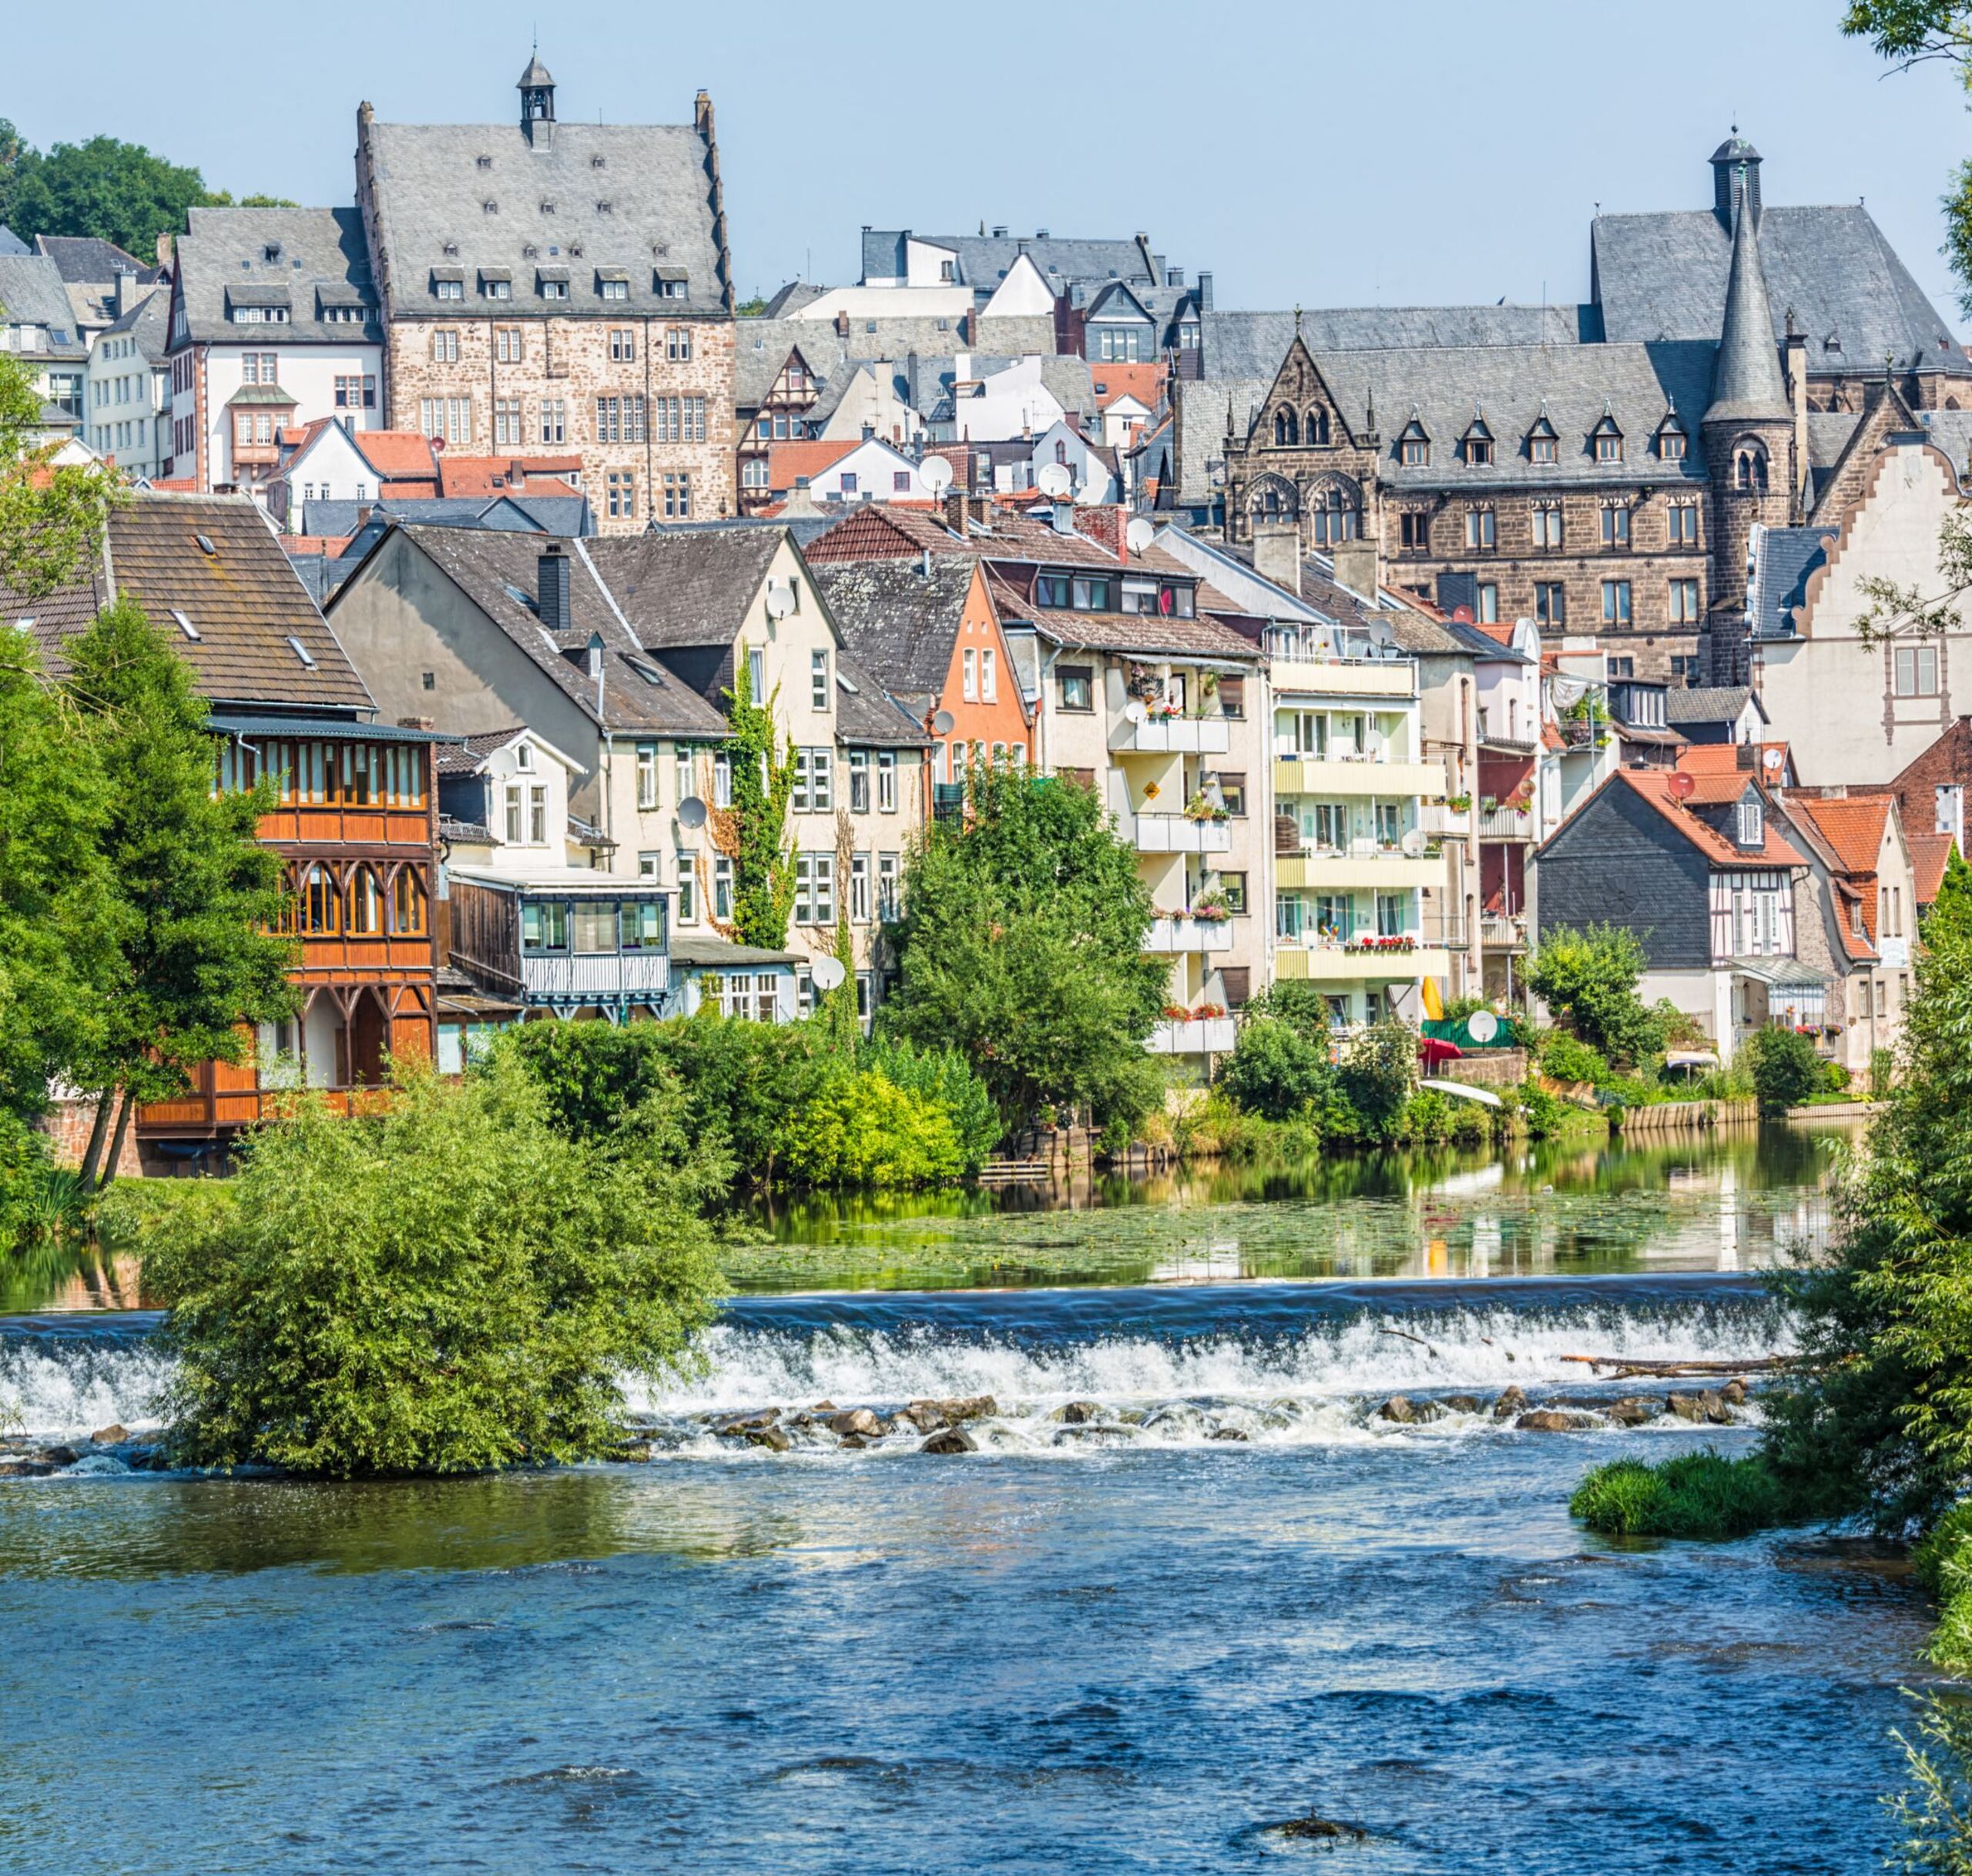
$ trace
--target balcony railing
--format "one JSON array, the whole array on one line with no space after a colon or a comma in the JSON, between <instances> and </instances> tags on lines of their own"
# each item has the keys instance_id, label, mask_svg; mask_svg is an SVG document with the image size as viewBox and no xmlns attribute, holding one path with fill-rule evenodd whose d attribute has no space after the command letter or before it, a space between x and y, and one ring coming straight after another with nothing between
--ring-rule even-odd
<instances>
[{"instance_id":1,"label":"balcony railing","mask_svg":"<svg viewBox=\"0 0 1972 1876\"><path fill-rule=\"evenodd\" d=\"M1419 827L1429 837L1464 839L1471 829L1471 809L1454 809L1444 803L1427 803L1420 805L1418 817Z\"/></svg>"},{"instance_id":2,"label":"balcony railing","mask_svg":"<svg viewBox=\"0 0 1972 1876\"><path fill-rule=\"evenodd\" d=\"M1528 940L1528 919L1524 913L1501 914L1487 913L1481 916L1481 935L1482 947L1487 950L1524 950Z\"/></svg>"},{"instance_id":3,"label":"balcony railing","mask_svg":"<svg viewBox=\"0 0 1972 1876\"><path fill-rule=\"evenodd\" d=\"M1139 813L1135 816L1135 843L1139 851L1146 854L1219 853L1230 852L1231 831L1229 822L1208 819L1196 821L1180 814Z\"/></svg>"},{"instance_id":4,"label":"balcony railing","mask_svg":"<svg viewBox=\"0 0 1972 1876\"><path fill-rule=\"evenodd\" d=\"M613 1003L626 1000L642 1001L665 995L670 986L669 961L666 953L652 953L525 956L521 960L522 987L525 996L545 1001Z\"/></svg>"},{"instance_id":5,"label":"balcony railing","mask_svg":"<svg viewBox=\"0 0 1972 1876\"><path fill-rule=\"evenodd\" d=\"M1236 1045L1236 1023L1230 1017L1161 1022L1145 1043L1149 1052L1165 1055L1188 1055L1230 1053Z\"/></svg>"},{"instance_id":6,"label":"balcony railing","mask_svg":"<svg viewBox=\"0 0 1972 1876\"><path fill-rule=\"evenodd\" d=\"M1179 913L1155 916L1144 938L1142 950L1152 953L1212 953L1230 950L1233 940L1229 919L1205 920Z\"/></svg>"},{"instance_id":7,"label":"balcony railing","mask_svg":"<svg viewBox=\"0 0 1972 1876\"><path fill-rule=\"evenodd\" d=\"M1521 841L1531 840L1534 836L1534 819L1531 809L1508 807L1481 808L1479 830L1481 840Z\"/></svg>"},{"instance_id":8,"label":"balcony railing","mask_svg":"<svg viewBox=\"0 0 1972 1876\"><path fill-rule=\"evenodd\" d=\"M1283 939L1276 943L1275 976L1285 980L1344 983L1400 983L1448 977L1451 972L1452 952L1440 943L1420 943L1407 950L1359 949L1339 943L1318 942L1303 943Z\"/></svg>"},{"instance_id":9,"label":"balcony railing","mask_svg":"<svg viewBox=\"0 0 1972 1876\"><path fill-rule=\"evenodd\" d=\"M1133 722L1126 718L1118 719L1110 727L1108 742L1112 752L1129 753L1173 753L1225 754L1230 749L1230 723L1225 717L1202 718L1172 717Z\"/></svg>"},{"instance_id":10,"label":"balcony railing","mask_svg":"<svg viewBox=\"0 0 1972 1876\"><path fill-rule=\"evenodd\" d=\"M1338 755L1323 757L1290 752L1276 753L1274 769L1275 786L1278 795L1365 796L1388 799L1414 797L1443 792L1447 781L1443 763L1414 762L1382 755Z\"/></svg>"}]
</instances>

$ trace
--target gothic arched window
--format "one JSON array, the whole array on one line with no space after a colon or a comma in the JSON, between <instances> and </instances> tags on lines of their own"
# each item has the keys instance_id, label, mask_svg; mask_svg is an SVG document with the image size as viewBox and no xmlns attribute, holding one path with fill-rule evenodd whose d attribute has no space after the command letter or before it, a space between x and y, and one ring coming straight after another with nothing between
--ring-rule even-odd
<instances>
[{"instance_id":1,"label":"gothic arched window","mask_svg":"<svg viewBox=\"0 0 1972 1876\"><path fill-rule=\"evenodd\" d=\"M1309 506L1312 541L1317 547L1336 545L1357 537L1359 511L1341 487L1331 484L1317 490L1310 498Z\"/></svg>"},{"instance_id":2,"label":"gothic arched window","mask_svg":"<svg viewBox=\"0 0 1972 1876\"><path fill-rule=\"evenodd\" d=\"M1297 444L1300 440L1298 420L1295 412L1290 408L1283 407L1276 411L1274 424L1276 444L1279 446L1290 446Z\"/></svg>"},{"instance_id":3,"label":"gothic arched window","mask_svg":"<svg viewBox=\"0 0 1972 1876\"><path fill-rule=\"evenodd\" d=\"M1732 485L1737 491L1765 494L1769 484L1769 464L1766 451L1757 441L1746 440L1735 447Z\"/></svg>"},{"instance_id":4,"label":"gothic arched window","mask_svg":"<svg viewBox=\"0 0 1972 1876\"><path fill-rule=\"evenodd\" d=\"M1305 434L1306 442L1312 446L1327 446L1330 441L1330 417L1325 408L1316 407L1308 412L1306 422Z\"/></svg>"}]
</instances>

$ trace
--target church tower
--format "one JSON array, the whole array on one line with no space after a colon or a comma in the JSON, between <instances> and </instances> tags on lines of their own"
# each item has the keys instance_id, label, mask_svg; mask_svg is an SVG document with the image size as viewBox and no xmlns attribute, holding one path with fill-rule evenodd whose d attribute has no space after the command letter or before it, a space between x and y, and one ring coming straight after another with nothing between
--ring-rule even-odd
<instances>
[{"instance_id":1,"label":"church tower","mask_svg":"<svg viewBox=\"0 0 1972 1876\"><path fill-rule=\"evenodd\" d=\"M1793 521L1792 491L1799 485L1793 417L1783 373L1759 248L1757 205L1742 179L1734 197L1731 266L1710 400L1700 427L1710 485L1712 588L1707 613L1710 682L1715 685L1744 685L1749 666L1745 613L1752 531L1755 526L1786 527Z\"/></svg>"}]
</instances>

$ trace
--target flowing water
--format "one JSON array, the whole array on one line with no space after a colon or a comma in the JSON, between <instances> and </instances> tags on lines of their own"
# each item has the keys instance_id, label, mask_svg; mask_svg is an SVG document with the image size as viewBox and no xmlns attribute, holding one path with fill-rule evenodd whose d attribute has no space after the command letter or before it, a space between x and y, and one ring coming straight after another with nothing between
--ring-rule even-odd
<instances>
[{"instance_id":1,"label":"flowing water","mask_svg":"<svg viewBox=\"0 0 1972 1876\"><path fill-rule=\"evenodd\" d=\"M112 1419L140 1431L163 1371L143 1312L51 1311L0 1320L0 1392L37 1435L85 1447L54 1476L0 1482L0 1870L177 1871L1190 1872L1309 1866L1385 1872L1850 1872L1876 1867L1887 1841L1874 1797L1899 1774L1891 1743L1929 1611L1897 1561L1811 1532L1718 1546L1608 1543L1567 1519L1568 1491L1591 1462L1754 1439L1758 1397L1729 1425L1698 1427L1668 1415L1628 1430L1592 1410L1649 1384L1599 1379L1570 1354L1747 1361L1788 1348L1792 1329L1755 1268L1826 1228L1822 1159L1778 1135L1605 1166L1545 1164L1362 1167L1348 1191L1140 1191L1068 1213L980 1206L769 1220L763 1253L799 1252L793 1280L860 1278L855 1290L768 1295L764 1256L688 1378L629 1390L649 1459L491 1479L336 1486L141 1472L81 1438ZM964 1425L977 1452L934 1457L894 1412L917 1399L988 1395ZM1589 1431L1529 1432L1491 1411L1509 1386L1539 1403L1591 1410ZM1046 1234L1052 1285L967 1291L948 1286L981 1261L1004 1275ZM775 1408L793 1435L784 1452L720 1429L724 1415ZM867 1406L881 1427L860 1450L828 1431L830 1410ZM1364 1834L1304 1839L1277 1827L1314 1812ZM92 1297L128 1301L141 1280L97 1276ZM1408 1424L1380 1411L1400 1392L1430 1416ZM878 1285L909 1268L938 1273L914 1289Z\"/></svg>"}]
</instances>

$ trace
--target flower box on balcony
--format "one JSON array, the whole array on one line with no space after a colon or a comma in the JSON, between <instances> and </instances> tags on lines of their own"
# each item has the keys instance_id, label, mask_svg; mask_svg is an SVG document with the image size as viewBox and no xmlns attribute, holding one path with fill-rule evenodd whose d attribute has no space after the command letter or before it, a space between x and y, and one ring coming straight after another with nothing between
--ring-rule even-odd
<instances>
[{"instance_id":1,"label":"flower box on balcony","mask_svg":"<svg viewBox=\"0 0 1972 1876\"><path fill-rule=\"evenodd\" d=\"M1410 953L1416 949L1416 943L1414 936L1401 935L1354 937L1347 940L1344 948L1349 951L1397 953Z\"/></svg>"}]
</instances>

